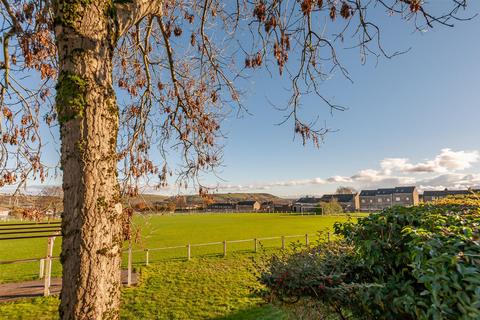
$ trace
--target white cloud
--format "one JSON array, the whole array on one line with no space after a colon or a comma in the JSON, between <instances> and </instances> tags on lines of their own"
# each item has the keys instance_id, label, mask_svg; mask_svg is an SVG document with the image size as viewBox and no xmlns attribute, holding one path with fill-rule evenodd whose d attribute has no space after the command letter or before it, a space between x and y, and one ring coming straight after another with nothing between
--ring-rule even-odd
<instances>
[{"instance_id":1,"label":"white cloud","mask_svg":"<svg viewBox=\"0 0 480 320\"><path fill-rule=\"evenodd\" d=\"M410 163L407 158L387 158L381 161L381 167L386 174L391 174L392 171L407 173L441 173L452 172L466 169L471 167L472 165L480 160L480 153L477 151L454 151L448 148L444 148L433 160L427 160L427 161L414 164Z\"/></svg>"},{"instance_id":2,"label":"white cloud","mask_svg":"<svg viewBox=\"0 0 480 320\"><path fill-rule=\"evenodd\" d=\"M446 148L441 150L441 154L436 157L435 162L440 166L438 167L444 168L448 170L463 170L471 167L473 163L479 162L480 158L480 153L477 151L461 151L455 152L450 149Z\"/></svg>"},{"instance_id":3,"label":"white cloud","mask_svg":"<svg viewBox=\"0 0 480 320\"><path fill-rule=\"evenodd\" d=\"M353 181L354 180L350 177L348 177L340 176L336 175L326 179L329 183L349 183Z\"/></svg>"},{"instance_id":4,"label":"white cloud","mask_svg":"<svg viewBox=\"0 0 480 320\"><path fill-rule=\"evenodd\" d=\"M410 162L408 158L386 158L380 161L380 169L363 169L350 176L334 175L325 179L319 178L279 181L275 182L257 183L246 185L218 185L219 191L234 190L242 191L249 190L266 190L278 188L296 187L318 185L337 185L344 184L353 186L357 188L362 188L367 187L371 188L388 187L402 185L418 185L426 189L451 187L456 188L463 188L480 185L480 174L470 174L460 173L458 172L472 167L472 165L480 161L480 155L479 151L454 151L448 148L441 150L439 154L422 162L414 163ZM426 178L425 174L430 175Z\"/></svg>"},{"instance_id":5,"label":"white cloud","mask_svg":"<svg viewBox=\"0 0 480 320\"><path fill-rule=\"evenodd\" d=\"M295 190L299 193L311 189L311 194L316 193L323 188L333 189L339 185L351 186L357 189L388 187L406 185L416 185L423 189L465 188L472 187L480 187L480 173L461 172L480 162L480 151L456 151L446 148L432 158L414 164L407 157L387 158L381 160L377 169L368 168L360 170L352 175L334 175L324 178L319 177L267 182L256 182L244 184L225 184L211 185L210 188L216 189L220 192L251 192L265 190L275 193L279 191L283 193L287 190ZM192 187L185 190L174 184L159 190L146 187L142 192L165 193L174 194L180 192L196 192ZM33 190L37 186L31 185L28 189ZM290 174L295 175L294 166Z\"/></svg>"}]
</instances>

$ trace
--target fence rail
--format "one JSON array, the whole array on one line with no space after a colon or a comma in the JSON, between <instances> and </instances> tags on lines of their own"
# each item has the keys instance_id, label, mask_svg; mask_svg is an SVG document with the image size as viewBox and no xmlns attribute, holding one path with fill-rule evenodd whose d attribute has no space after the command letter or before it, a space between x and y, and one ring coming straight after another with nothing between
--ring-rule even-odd
<instances>
[{"instance_id":1,"label":"fence rail","mask_svg":"<svg viewBox=\"0 0 480 320\"><path fill-rule=\"evenodd\" d=\"M61 222L44 222L42 223L14 223L0 224L0 240L32 239L35 238L49 238L54 237L61 236Z\"/></svg>"},{"instance_id":2,"label":"fence rail","mask_svg":"<svg viewBox=\"0 0 480 320\"><path fill-rule=\"evenodd\" d=\"M252 242L254 252L258 252L258 242L269 240L281 240L281 248L283 251L286 247L286 239L297 238L304 237L305 246L309 247L309 234L287 235L233 240L226 240L214 242L202 243L193 244L189 243L182 245L163 247L138 249L133 250L131 242L127 249L122 250L123 253L127 253L127 286L131 285L131 279L133 260L133 253L145 252L145 258L142 263L148 266L150 262L149 255L151 251L158 251L180 249L185 249L185 258L189 261L192 257L191 247L201 247L219 245L223 245L222 253L224 257L227 256L227 252L228 244ZM23 263L39 262L39 279L44 279L44 295L47 296L51 293L49 292L51 276L52 260L58 260L59 256L52 256L54 236L51 236L48 240L47 254L45 257L3 261L0 261L0 265ZM327 238L330 242L330 232L327 232ZM233 252L238 250L230 250Z\"/></svg>"}]
</instances>

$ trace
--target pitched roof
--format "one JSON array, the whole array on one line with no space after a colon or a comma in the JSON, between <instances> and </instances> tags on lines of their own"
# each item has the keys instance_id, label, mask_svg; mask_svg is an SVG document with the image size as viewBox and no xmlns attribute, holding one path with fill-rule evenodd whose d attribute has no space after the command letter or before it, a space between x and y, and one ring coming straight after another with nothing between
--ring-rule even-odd
<instances>
[{"instance_id":1,"label":"pitched roof","mask_svg":"<svg viewBox=\"0 0 480 320\"><path fill-rule=\"evenodd\" d=\"M258 201L252 200L248 200L246 201L240 201L236 204L241 205L253 205Z\"/></svg>"},{"instance_id":2,"label":"pitched roof","mask_svg":"<svg viewBox=\"0 0 480 320\"><path fill-rule=\"evenodd\" d=\"M299 199L295 202L298 203L316 203L320 202L321 198L311 197L304 197Z\"/></svg>"},{"instance_id":3,"label":"pitched roof","mask_svg":"<svg viewBox=\"0 0 480 320\"><path fill-rule=\"evenodd\" d=\"M413 193L415 191L416 187L414 186L406 186L402 187L395 187L395 189L394 193Z\"/></svg>"},{"instance_id":4,"label":"pitched roof","mask_svg":"<svg viewBox=\"0 0 480 320\"><path fill-rule=\"evenodd\" d=\"M375 196L377 191L378 190L363 190L360 192L360 196Z\"/></svg>"},{"instance_id":5,"label":"pitched roof","mask_svg":"<svg viewBox=\"0 0 480 320\"><path fill-rule=\"evenodd\" d=\"M320 198L321 201L332 201L330 200L335 199L339 202L349 202L354 200L355 196L355 194L328 194L330 195L325 195Z\"/></svg>"},{"instance_id":6,"label":"pitched roof","mask_svg":"<svg viewBox=\"0 0 480 320\"><path fill-rule=\"evenodd\" d=\"M394 193L395 192L395 188L380 188L382 189L377 189L376 191L376 195L389 195Z\"/></svg>"},{"instance_id":7,"label":"pitched roof","mask_svg":"<svg viewBox=\"0 0 480 320\"><path fill-rule=\"evenodd\" d=\"M430 191L424 191L423 195L426 196L439 196L458 195L464 195L469 194L473 192L479 192L480 190L437 190L434 190Z\"/></svg>"}]
</instances>

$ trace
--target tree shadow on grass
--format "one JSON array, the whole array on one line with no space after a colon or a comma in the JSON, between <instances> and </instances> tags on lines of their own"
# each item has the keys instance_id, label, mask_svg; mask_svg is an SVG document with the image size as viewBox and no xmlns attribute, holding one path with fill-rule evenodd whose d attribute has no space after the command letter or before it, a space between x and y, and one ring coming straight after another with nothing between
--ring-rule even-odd
<instances>
[{"instance_id":1,"label":"tree shadow on grass","mask_svg":"<svg viewBox=\"0 0 480 320\"><path fill-rule=\"evenodd\" d=\"M250 308L236 311L228 315L214 318L211 320L286 320L288 319L286 315L282 310L277 307L268 304L262 305L254 306Z\"/></svg>"}]
</instances>

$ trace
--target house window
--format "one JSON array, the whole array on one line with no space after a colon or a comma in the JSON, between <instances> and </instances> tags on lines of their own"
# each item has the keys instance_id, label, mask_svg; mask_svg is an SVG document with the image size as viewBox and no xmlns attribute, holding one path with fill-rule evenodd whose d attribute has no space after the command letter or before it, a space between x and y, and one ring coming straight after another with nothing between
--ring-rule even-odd
<instances>
[{"instance_id":1,"label":"house window","mask_svg":"<svg viewBox=\"0 0 480 320\"><path fill-rule=\"evenodd\" d=\"M370 199L370 203L374 202L372 201L374 200Z\"/></svg>"},{"instance_id":2,"label":"house window","mask_svg":"<svg viewBox=\"0 0 480 320\"><path fill-rule=\"evenodd\" d=\"M401 199L400 197L396 197L395 199L398 203Z\"/></svg>"},{"instance_id":3,"label":"house window","mask_svg":"<svg viewBox=\"0 0 480 320\"><path fill-rule=\"evenodd\" d=\"M406 201L409 201L409 197L406 197Z\"/></svg>"},{"instance_id":4,"label":"house window","mask_svg":"<svg viewBox=\"0 0 480 320\"><path fill-rule=\"evenodd\" d=\"M389 198L385 199L388 201L386 202L390 202L390 199Z\"/></svg>"},{"instance_id":5,"label":"house window","mask_svg":"<svg viewBox=\"0 0 480 320\"><path fill-rule=\"evenodd\" d=\"M381 203L382 201L381 197L380 199L379 197L378 202Z\"/></svg>"},{"instance_id":6,"label":"house window","mask_svg":"<svg viewBox=\"0 0 480 320\"><path fill-rule=\"evenodd\" d=\"M365 199L362 199L362 203L365 203Z\"/></svg>"}]
</instances>

